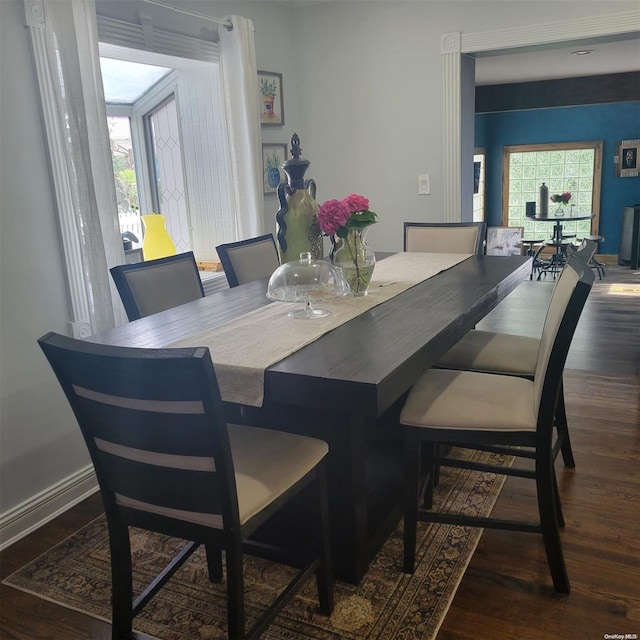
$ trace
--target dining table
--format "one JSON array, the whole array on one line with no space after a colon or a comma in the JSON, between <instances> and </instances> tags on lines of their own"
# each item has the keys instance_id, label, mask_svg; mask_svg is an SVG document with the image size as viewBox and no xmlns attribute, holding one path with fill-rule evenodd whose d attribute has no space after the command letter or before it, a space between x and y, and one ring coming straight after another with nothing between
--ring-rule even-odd
<instances>
[{"instance_id":1,"label":"dining table","mask_svg":"<svg viewBox=\"0 0 640 640\"><path fill-rule=\"evenodd\" d=\"M334 576L344 581L358 585L375 555L402 517L402 432L397 417L405 396L417 378L439 361L437 360L530 274L531 256L479 256L473 255L358 314L265 368L260 401L243 401L242 384L232 397L222 394L227 420L321 438L329 444L328 483ZM203 331L225 329L226 348L246 349L247 333L234 337L234 323L281 303L266 298L268 279L259 279L161 312L86 338L99 344L158 349L200 342ZM295 546L306 505L302 499L279 519L264 526L264 539L286 533ZM315 323L321 320L297 320L284 316L271 329L271 335L285 335L298 323ZM269 333L258 328L250 338L264 341ZM377 286L375 270L371 287ZM211 349L215 368L216 352ZM332 302L340 306L342 298Z\"/></svg>"}]
</instances>

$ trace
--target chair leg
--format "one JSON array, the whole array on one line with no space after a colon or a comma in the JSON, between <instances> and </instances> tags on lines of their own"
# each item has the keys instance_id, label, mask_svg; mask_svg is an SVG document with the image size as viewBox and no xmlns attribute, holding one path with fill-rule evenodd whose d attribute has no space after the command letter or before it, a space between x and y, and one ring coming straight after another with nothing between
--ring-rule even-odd
<instances>
[{"instance_id":1,"label":"chair leg","mask_svg":"<svg viewBox=\"0 0 640 640\"><path fill-rule=\"evenodd\" d=\"M229 638L233 639L242 640L245 638L244 588L243 579L243 563L241 545L239 541L237 543L227 545L226 556L227 593Z\"/></svg>"},{"instance_id":2,"label":"chair leg","mask_svg":"<svg viewBox=\"0 0 640 640\"><path fill-rule=\"evenodd\" d=\"M219 547L210 543L206 543L205 546L209 580L213 583L217 583L221 582L223 577L222 560L222 553Z\"/></svg>"},{"instance_id":3,"label":"chair leg","mask_svg":"<svg viewBox=\"0 0 640 640\"><path fill-rule=\"evenodd\" d=\"M109 518L109 537L111 560L112 586L112 640L127 640L132 637L132 623L133 619L132 604L133 595L132 586L132 568L129 531L127 526L122 523L113 523Z\"/></svg>"},{"instance_id":4,"label":"chair leg","mask_svg":"<svg viewBox=\"0 0 640 640\"><path fill-rule=\"evenodd\" d=\"M553 476L554 504L555 508L556 518L558 525L561 528L565 526L565 523L562 511L562 505L558 485L557 480L557 476L555 472L555 468L552 466Z\"/></svg>"},{"instance_id":5,"label":"chair leg","mask_svg":"<svg viewBox=\"0 0 640 640\"><path fill-rule=\"evenodd\" d=\"M410 574L414 574L417 531L418 509L420 472L420 460L422 456L422 448L418 428L404 427L404 462L405 466L404 481L404 545L403 572ZM434 442L429 444L432 448L437 446Z\"/></svg>"},{"instance_id":6,"label":"chair leg","mask_svg":"<svg viewBox=\"0 0 640 640\"><path fill-rule=\"evenodd\" d=\"M559 437L563 437L563 441L561 449L563 460L566 467L575 468L575 461L572 450L567 421L563 384L561 380L555 414L555 424Z\"/></svg>"},{"instance_id":7,"label":"chair leg","mask_svg":"<svg viewBox=\"0 0 640 640\"><path fill-rule=\"evenodd\" d=\"M326 469L324 461L318 467L317 491L319 524L318 528L320 565L316 573L316 579L320 610L323 615L329 616L333 612L334 604L332 565L328 509Z\"/></svg>"},{"instance_id":8,"label":"chair leg","mask_svg":"<svg viewBox=\"0 0 640 640\"><path fill-rule=\"evenodd\" d=\"M558 524L556 498L557 486L554 473L552 456L548 454L538 456L536 463L536 476L537 494L541 529L548 563L555 589L560 593L570 593L570 585L565 565Z\"/></svg>"}]
</instances>

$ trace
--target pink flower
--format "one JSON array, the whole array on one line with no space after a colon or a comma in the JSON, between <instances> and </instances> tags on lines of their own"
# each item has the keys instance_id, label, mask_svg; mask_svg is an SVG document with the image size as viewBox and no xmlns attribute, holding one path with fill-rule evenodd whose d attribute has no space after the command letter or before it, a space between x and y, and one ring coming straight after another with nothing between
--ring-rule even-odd
<instances>
[{"instance_id":1,"label":"pink flower","mask_svg":"<svg viewBox=\"0 0 640 640\"><path fill-rule=\"evenodd\" d=\"M350 212L353 213L368 210L369 206L369 200L366 198L358 194L351 194L342 201L348 206Z\"/></svg>"},{"instance_id":2,"label":"pink flower","mask_svg":"<svg viewBox=\"0 0 640 640\"><path fill-rule=\"evenodd\" d=\"M562 193L562 199L564 202L568 202L571 199L572 195L570 192L566 192Z\"/></svg>"},{"instance_id":3,"label":"pink flower","mask_svg":"<svg viewBox=\"0 0 640 640\"><path fill-rule=\"evenodd\" d=\"M345 201L333 200L329 200L320 207L317 213L318 221L322 232L328 235L332 235L336 234L339 228L344 226L351 215L351 211Z\"/></svg>"}]
</instances>

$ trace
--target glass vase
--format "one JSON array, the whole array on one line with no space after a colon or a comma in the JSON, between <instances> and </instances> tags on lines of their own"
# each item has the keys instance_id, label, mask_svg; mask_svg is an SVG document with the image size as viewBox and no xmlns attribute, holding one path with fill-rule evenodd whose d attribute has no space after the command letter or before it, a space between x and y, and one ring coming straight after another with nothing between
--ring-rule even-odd
<instances>
[{"instance_id":1,"label":"glass vase","mask_svg":"<svg viewBox=\"0 0 640 640\"><path fill-rule=\"evenodd\" d=\"M340 268L353 296L366 296L375 267L375 252L367 245L365 237L367 228L363 229L353 229L348 232L347 237L342 239L342 243L336 250L333 257L334 265Z\"/></svg>"},{"instance_id":2,"label":"glass vase","mask_svg":"<svg viewBox=\"0 0 640 640\"><path fill-rule=\"evenodd\" d=\"M561 202L557 202L557 207L553 215L560 216L564 215L565 211L565 203Z\"/></svg>"}]
</instances>

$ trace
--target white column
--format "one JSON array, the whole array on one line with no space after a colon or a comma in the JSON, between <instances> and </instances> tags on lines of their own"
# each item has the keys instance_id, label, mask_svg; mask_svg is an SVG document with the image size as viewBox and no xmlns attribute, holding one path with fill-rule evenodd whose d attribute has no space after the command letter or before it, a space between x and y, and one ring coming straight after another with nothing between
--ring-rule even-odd
<instances>
[{"instance_id":1,"label":"white column","mask_svg":"<svg viewBox=\"0 0 640 640\"><path fill-rule=\"evenodd\" d=\"M441 45L443 81L443 221L450 222L460 221L461 211L461 52L460 48L461 34L457 32L442 34Z\"/></svg>"},{"instance_id":2,"label":"white column","mask_svg":"<svg viewBox=\"0 0 640 640\"><path fill-rule=\"evenodd\" d=\"M88 295L82 262L82 255L75 217L72 193L67 167L65 152L64 132L58 125L54 81L49 63L45 35L45 10L43 0L25 0L25 12L26 24L31 36L36 71L41 94L42 109L49 150L50 161L67 273L68 292L71 305L71 328L73 337L82 338L90 336L93 332L90 317Z\"/></svg>"}]
</instances>

